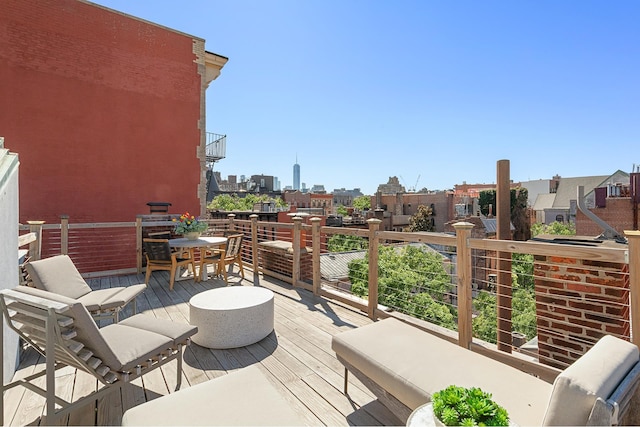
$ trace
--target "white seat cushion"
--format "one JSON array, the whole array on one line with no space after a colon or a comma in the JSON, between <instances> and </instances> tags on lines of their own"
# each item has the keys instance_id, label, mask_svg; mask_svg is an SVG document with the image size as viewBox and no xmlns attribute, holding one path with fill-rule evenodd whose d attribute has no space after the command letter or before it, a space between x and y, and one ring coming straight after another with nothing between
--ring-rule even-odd
<instances>
[{"instance_id":1,"label":"white seat cushion","mask_svg":"<svg viewBox=\"0 0 640 427\"><path fill-rule=\"evenodd\" d=\"M42 290L62 295L69 298L77 299L90 292L91 289L79 272L68 255L59 255L48 258L28 262L25 267L35 287Z\"/></svg>"},{"instance_id":2,"label":"white seat cushion","mask_svg":"<svg viewBox=\"0 0 640 427\"><path fill-rule=\"evenodd\" d=\"M231 373L150 401L125 411L122 420L122 426L193 426L200 425L249 426L308 425L306 419L297 413L291 405L265 376L257 366L253 365Z\"/></svg>"},{"instance_id":3,"label":"white seat cushion","mask_svg":"<svg viewBox=\"0 0 640 427\"><path fill-rule=\"evenodd\" d=\"M336 354L355 367L412 410L429 401L433 393L453 384L466 387L479 387L492 394L496 402L506 408L513 422L519 425L541 425L553 385L540 379L497 361L464 348L392 318L388 318L372 324L341 333L333 337L332 346Z\"/></svg>"}]
</instances>

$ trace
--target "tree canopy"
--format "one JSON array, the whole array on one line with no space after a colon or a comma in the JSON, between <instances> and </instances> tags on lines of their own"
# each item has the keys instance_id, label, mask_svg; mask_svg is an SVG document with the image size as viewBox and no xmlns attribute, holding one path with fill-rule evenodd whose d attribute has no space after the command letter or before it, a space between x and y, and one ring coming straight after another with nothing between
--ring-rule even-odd
<instances>
[{"instance_id":1,"label":"tree canopy","mask_svg":"<svg viewBox=\"0 0 640 427\"><path fill-rule=\"evenodd\" d=\"M529 339L533 338L537 333L535 295L534 270L534 257L530 254L512 253L512 331L523 333ZM497 339L497 318L496 295L487 291L481 291L473 303L476 315L472 322L473 335L485 341L495 343Z\"/></svg>"},{"instance_id":2,"label":"tree canopy","mask_svg":"<svg viewBox=\"0 0 640 427\"><path fill-rule=\"evenodd\" d=\"M422 247L406 245L401 247L387 246L379 246L378 302L402 312L450 329L457 329L457 313L455 309L450 303L450 293L452 289L451 277L446 267L448 261L439 254ZM354 294L364 297L368 294L368 256L363 259L351 261L349 265L349 276Z\"/></svg>"},{"instance_id":3,"label":"tree canopy","mask_svg":"<svg viewBox=\"0 0 640 427\"><path fill-rule=\"evenodd\" d=\"M286 207L287 205L282 198L272 198L267 195L257 195L249 193L244 197L240 197L236 194L232 195L226 194L218 195L211 201L207 207L210 209L224 211L252 211L254 204L264 202L275 202L277 207Z\"/></svg>"},{"instance_id":4,"label":"tree canopy","mask_svg":"<svg viewBox=\"0 0 640 427\"><path fill-rule=\"evenodd\" d=\"M513 239L523 241L529 240L531 236L531 232L528 220L527 211L528 190L523 187L519 187L510 190L510 219L515 229ZM497 214L496 195L496 190L484 190L479 193L478 201L481 213L486 216L489 215L489 205L493 206L493 214Z\"/></svg>"},{"instance_id":5,"label":"tree canopy","mask_svg":"<svg viewBox=\"0 0 640 427\"><path fill-rule=\"evenodd\" d=\"M366 196L360 196L356 197L353 201L353 207L362 211L371 209L371 199L370 197L365 195Z\"/></svg>"},{"instance_id":6,"label":"tree canopy","mask_svg":"<svg viewBox=\"0 0 640 427\"><path fill-rule=\"evenodd\" d=\"M433 209L424 205L419 205L415 214L410 217L409 222L409 226L403 231L414 232L424 231L427 232L431 232L435 230L435 224L433 214Z\"/></svg>"},{"instance_id":7,"label":"tree canopy","mask_svg":"<svg viewBox=\"0 0 640 427\"><path fill-rule=\"evenodd\" d=\"M575 223L563 223L556 221L549 224L538 223L532 224L531 231L533 237L534 237L540 234L565 235L576 235Z\"/></svg>"},{"instance_id":8,"label":"tree canopy","mask_svg":"<svg viewBox=\"0 0 640 427\"><path fill-rule=\"evenodd\" d=\"M345 252L350 251L367 249L368 245L368 241L360 236L356 236L339 234L334 234L328 239L327 246L327 250L330 252Z\"/></svg>"}]
</instances>

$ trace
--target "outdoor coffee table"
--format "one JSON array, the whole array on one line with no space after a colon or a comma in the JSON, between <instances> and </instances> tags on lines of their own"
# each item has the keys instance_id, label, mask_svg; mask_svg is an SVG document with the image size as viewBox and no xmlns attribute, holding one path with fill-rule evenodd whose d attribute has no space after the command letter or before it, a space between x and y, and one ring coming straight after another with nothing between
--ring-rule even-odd
<instances>
[{"instance_id":1,"label":"outdoor coffee table","mask_svg":"<svg viewBox=\"0 0 640 427\"><path fill-rule=\"evenodd\" d=\"M214 349L221 349L241 347L260 341L272 332L274 328L274 295L272 291L261 287L249 286L233 286L209 290L193 296L189 301L190 309L190 324L198 327L198 332L192 337L192 341L201 346Z\"/></svg>"}]
</instances>

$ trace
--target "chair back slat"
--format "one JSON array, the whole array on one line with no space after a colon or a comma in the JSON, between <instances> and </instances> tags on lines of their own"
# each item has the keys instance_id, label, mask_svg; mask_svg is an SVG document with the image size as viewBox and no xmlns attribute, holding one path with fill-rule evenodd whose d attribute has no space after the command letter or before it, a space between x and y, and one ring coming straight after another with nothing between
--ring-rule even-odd
<instances>
[{"instance_id":1,"label":"chair back slat","mask_svg":"<svg viewBox=\"0 0 640 427\"><path fill-rule=\"evenodd\" d=\"M237 257L241 250L242 242L244 235L242 234L236 234L228 237L225 254L225 258L230 259Z\"/></svg>"},{"instance_id":2,"label":"chair back slat","mask_svg":"<svg viewBox=\"0 0 640 427\"><path fill-rule=\"evenodd\" d=\"M146 255L150 261L171 261L171 254L172 252L169 243L167 239L143 239L143 243Z\"/></svg>"},{"instance_id":3,"label":"chair back slat","mask_svg":"<svg viewBox=\"0 0 640 427\"><path fill-rule=\"evenodd\" d=\"M72 366L90 373L104 383L106 374L111 370L104 361L102 354L115 359L115 355L110 356L110 349L104 340L91 316L82 304L74 300L34 288L21 287L20 291L8 290L0 291L0 304L10 327L15 331L41 354L45 355L48 340L53 340L56 361ZM54 336L47 336L46 322L53 322ZM77 355L82 349L86 349L82 358ZM44 299L44 295L50 296L52 299ZM92 353L89 357L87 352ZM91 360L91 364L86 363Z\"/></svg>"}]
</instances>

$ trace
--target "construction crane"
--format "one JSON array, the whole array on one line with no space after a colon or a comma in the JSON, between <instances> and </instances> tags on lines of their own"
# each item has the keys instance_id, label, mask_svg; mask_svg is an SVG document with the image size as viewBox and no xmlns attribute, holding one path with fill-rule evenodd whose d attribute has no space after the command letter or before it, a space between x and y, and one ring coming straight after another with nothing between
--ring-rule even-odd
<instances>
[{"instance_id":1,"label":"construction crane","mask_svg":"<svg viewBox=\"0 0 640 427\"><path fill-rule=\"evenodd\" d=\"M411 191L414 192L416 191L418 183L420 178L420 173L417 177L416 181Z\"/></svg>"},{"instance_id":2,"label":"construction crane","mask_svg":"<svg viewBox=\"0 0 640 427\"><path fill-rule=\"evenodd\" d=\"M408 192L415 192L420 178L420 174L419 174L414 185L411 187L406 185L406 183L403 177L400 174L400 179L402 180L403 184L406 188Z\"/></svg>"}]
</instances>

